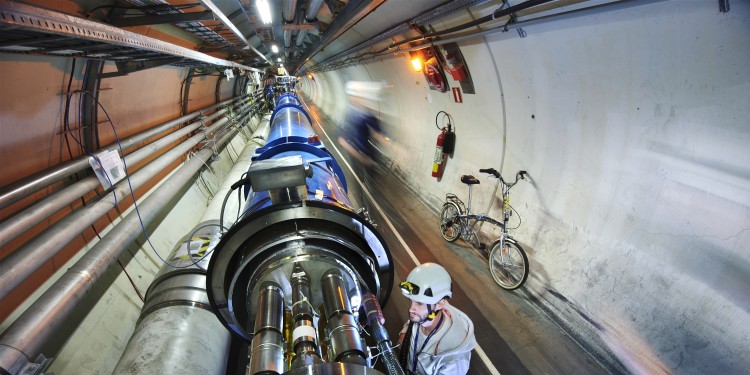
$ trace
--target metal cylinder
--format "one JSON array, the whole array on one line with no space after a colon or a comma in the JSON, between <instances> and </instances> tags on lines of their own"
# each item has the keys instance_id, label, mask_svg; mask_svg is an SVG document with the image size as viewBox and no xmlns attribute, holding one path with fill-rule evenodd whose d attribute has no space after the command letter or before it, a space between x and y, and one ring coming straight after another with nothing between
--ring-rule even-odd
<instances>
[{"instance_id":1,"label":"metal cylinder","mask_svg":"<svg viewBox=\"0 0 750 375\"><path fill-rule=\"evenodd\" d=\"M281 4L282 8L282 16L285 22L289 23L294 21L295 17L296 10L297 4L297 0L282 0Z\"/></svg>"},{"instance_id":2,"label":"metal cylinder","mask_svg":"<svg viewBox=\"0 0 750 375\"><path fill-rule=\"evenodd\" d=\"M323 363L320 357L317 332L314 326L314 319L315 313L311 305L310 280L309 276L299 263L295 263L293 269L291 277L293 310L292 313L294 324L294 329L292 335L294 357L289 368L297 368L319 363Z\"/></svg>"},{"instance_id":3,"label":"metal cylinder","mask_svg":"<svg viewBox=\"0 0 750 375\"><path fill-rule=\"evenodd\" d=\"M150 313L144 313L113 373L119 375L137 375L147 373L159 374L173 373L198 375L207 374L221 375L226 372L227 355L231 341L229 333L212 312L201 308L184 304L166 306Z\"/></svg>"},{"instance_id":4,"label":"metal cylinder","mask_svg":"<svg viewBox=\"0 0 750 375\"><path fill-rule=\"evenodd\" d=\"M330 347L329 355L334 361L366 365L366 357L357 322L352 313L344 278L339 269L330 269L321 275L321 287L323 294L325 310L327 321L328 338Z\"/></svg>"},{"instance_id":5,"label":"metal cylinder","mask_svg":"<svg viewBox=\"0 0 750 375\"><path fill-rule=\"evenodd\" d=\"M248 373L252 374L281 373L285 372L284 351L285 344L283 338L283 317L284 311L283 298L283 292L280 286L273 282L267 281L261 284L258 296L258 309L254 327L254 336L251 343L251 355Z\"/></svg>"},{"instance_id":6,"label":"metal cylinder","mask_svg":"<svg viewBox=\"0 0 750 375\"><path fill-rule=\"evenodd\" d=\"M307 6L305 13L305 18L306 22L311 23L317 20L317 13L318 13L324 1L325 0L310 0ZM304 42L305 37L309 30L301 29L303 30L298 30L296 38L296 46L301 46Z\"/></svg>"},{"instance_id":7,"label":"metal cylinder","mask_svg":"<svg viewBox=\"0 0 750 375\"><path fill-rule=\"evenodd\" d=\"M305 38L308 32L307 30L299 30L296 37L296 46L299 47L303 45Z\"/></svg>"},{"instance_id":8,"label":"metal cylinder","mask_svg":"<svg viewBox=\"0 0 750 375\"><path fill-rule=\"evenodd\" d=\"M306 21L311 22L315 21L317 17L317 14L322 6L324 2L324 0L310 0L305 13L305 17Z\"/></svg>"},{"instance_id":9,"label":"metal cylinder","mask_svg":"<svg viewBox=\"0 0 750 375\"><path fill-rule=\"evenodd\" d=\"M292 315L295 322L302 320L307 320L312 321L314 315L310 301L310 279L308 275L298 262L294 266L291 279L292 283L292 300L293 304L292 309Z\"/></svg>"},{"instance_id":10,"label":"metal cylinder","mask_svg":"<svg viewBox=\"0 0 750 375\"><path fill-rule=\"evenodd\" d=\"M329 321L334 314L351 314L351 306L346 289L344 286L345 280L339 269L330 269L321 276L321 288L323 293L326 315Z\"/></svg>"},{"instance_id":11,"label":"metal cylinder","mask_svg":"<svg viewBox=\"0 0 750 375\"><path fill-rule=\"evenodd\" d=\"M292 31L293 30L286 29L282 31L284 32L283 33L284 46L285 48L289 48L291 47Z\"/></svg>"}]
</instances>

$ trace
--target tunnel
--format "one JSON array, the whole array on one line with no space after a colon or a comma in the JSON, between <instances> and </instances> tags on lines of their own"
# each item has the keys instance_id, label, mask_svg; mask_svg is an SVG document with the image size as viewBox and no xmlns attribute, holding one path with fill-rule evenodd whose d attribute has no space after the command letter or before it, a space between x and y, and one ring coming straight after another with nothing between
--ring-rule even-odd
<instances>
[{"instance_id":1,"label":"tunnel","mask_svg":"<svg viewBox=\"0 0 750 375\"><path fill-rule=\"evenodd\" d=\"M455 374L745 374L750 366L750 99L750 2L727 0L0 0L0 374ZM413 271L437 263L450 274L450 293L441 301L468 317L472 327L467 370L417 367L417 343L427 344L449 314L441 310L435 330L409 338L413 295L430 293L413 281Z\"/></svg>"}]
</instances>

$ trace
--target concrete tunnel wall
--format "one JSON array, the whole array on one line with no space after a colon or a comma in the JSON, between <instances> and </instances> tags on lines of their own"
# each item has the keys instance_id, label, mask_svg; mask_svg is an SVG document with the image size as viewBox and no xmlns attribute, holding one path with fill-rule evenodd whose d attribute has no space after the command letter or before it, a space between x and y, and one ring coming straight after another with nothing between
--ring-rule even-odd
<instances>
[{"instance_id":1,"label":"concrete tunnel wall","mask_svg":"<svg viewBox=\"0 0 750 375\"><path fill-rule=\"evenodd\" d=\"M466 187L458 181L461 174L473 174L483 181L475 195L474 207L500 218L499 194L492 180L480 177L479 168L496 167L508 179L519 169L528 170L532 184L522 182L513 190L512 203L524 221L513 233L527 249L531 265L526 289L561 324L607 346L634 373L739 373L750 366L746 351L750 344L750 230L750 172L748 168L750 136L750 3L733 1L730 13L720 13L715 2L687 1L655 4L523 28L529 35L520 39L515 31L459 42L477 92L463 95L463 104L455 103L451 92L430 91L421 73L414 72L406 55L302 78L302 91L337 123L345 121L344 83L350 80L382 81L391 87L377 106L392 142L384 147L394 161L395 171L437 213L448 191L466 199ZM435 115L442 110L454 116L457 138L455 150L440 181L430 176L436 138ZM487 239L495 237L484 227Z\"/></svg>"},{"instance_id":2,"label":"concrete tunnel wall","mask_svg":"<svg viewBox=\"0 0 750 375\"><path fill-rule=\"evenodd\" d=\"M448 191L466 198L466 188L457 179L462 174L473 174L483 180L475 195L474 208L498 216L495 185L478 174L478 168L494 166L508 178L518 169L528 170L534 184L520 183L511 198L524 223L513 233L529 253L532 269L525 290L559 323L607 346L635 373L740 373L748 367L750 287L748 159L750 83L750 4L732 1L730 13L720 13L714 1L671 1L571 20L526 27L526 39L513 32L459 42L478 94L463 94L463 104L454 103L451 94L430 91L421 73L415 73L404 56L316 75L313 82L303 77L302 91L339 124L346 110L344 88L346 80L382 80L392 86L378 105L392 142L385 149L395 162L395 172L436 212ZM60 95L67 83L70 59L1 54L0 59L0 120L1 185L43 168L59 153ZM125 275L114 268L106 282L80 310L69 329L48 345L57 350L51 371L58 373L110 373L127 342L141 308ZM177 116L184 69L162 67L104 81L101 101L117 124L132 133ZM196 223L208 198L195 184L176 201L175 208L152 230L152 241L163 254ZM456 149L440 182L429 176L437 133L434 115L442 109L453 115L457 133ZM134 246L122 259L139 288L144 292L161 264L147 245L139 250ZM194 79L189 106L191 111L213 103L217 77ZM67 258L54 260L46 269L60 273L72 264ZM97 240L93 232L85 234L75 250ZM3 330L32 298L0 325ZM223 84L221 99L226 98L232 86ZM220 163L229 165L232 156L225 152ZM80 64L72 88L79 87ZM103 138L110 137L106 126L101 126ZM484 236L494 236L485 225Z\"/></svg>"}]
</instances>

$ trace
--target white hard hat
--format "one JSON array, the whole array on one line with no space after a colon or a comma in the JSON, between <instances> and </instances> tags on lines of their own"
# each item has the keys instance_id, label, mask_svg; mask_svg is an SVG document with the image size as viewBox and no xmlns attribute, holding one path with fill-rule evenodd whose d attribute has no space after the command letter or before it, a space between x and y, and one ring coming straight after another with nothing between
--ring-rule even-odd
<instances>
[{"instance_id":1,"label":"white hard hat","mask_svg":"<svg viewBox=\"0 0 750 375\"><path fill-rule=\"evenodd\" d=\"M382 82L356 81L350 81L346 83L345 90L346 94L351 96L358 97L375 101L379 100L381 91L384 85Z\"/></svg>"},{"instance_id":2,"label":"white hard hat","mask_svg":"<svg viewBox=\"0 0 750 375\"><path fill-rule=\"evenodd\" d=\"M414 301L427 304L434 304L438 302L443 298L452 296L451 287L451 278L447 271L440 265L433 263L424 263L413 269L408 276L406 281L401 283L400 287L403 295Z\"/></svg>"}]
</instances>

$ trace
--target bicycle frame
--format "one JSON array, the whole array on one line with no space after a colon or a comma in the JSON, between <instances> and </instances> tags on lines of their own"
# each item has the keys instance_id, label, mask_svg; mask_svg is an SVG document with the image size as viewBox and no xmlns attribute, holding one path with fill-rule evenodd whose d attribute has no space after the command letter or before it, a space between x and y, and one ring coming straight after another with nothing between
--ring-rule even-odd
<instances>
[{"instance_id":1,"label":"bicycle frame","mask_svg":"<svg viewBox=\"0 0 750 375\"><path fill-rule=\"evenodd\" d=\"M503 202L502 217L502 222L484 214L471 214L472 190L471 184L469 187L467 206L454 194L450 193L446 194L446 203L452 203L456 205L459 213L456 217L460 223L461 231L461 238L476 248L480 245L478 240L476 244L472 242L476 235L473 229L476 224L480 222L487 222L498 227L502 228L502 235L491 243L503 242L508 238L512 239L509 234L508 223L511 213L509 193L510 189L514 184L507 184L504 180L500 179L502 187Z\"/></svg>"},{"instance_id":2,"label":"bicycle frame","mask_svg":"<svg viewBox=\"0 0 750 375\"><path fill-rule=\"evenodd\" d=\"M474 248L481 250L488 249L483 255L487 258L491 274L496 283L506 290L513 290L518 288L525 282L528 275L528 259L522 247L509 234L508 222L513 210L510 204L509 191L519 180L524 178L526 171L517 171L515 180L511 183L506 182L502 177L499 172L492 168L478 170L483 173L487 173L499 179L502 187L502 222L484 214L475 214L471 212L472 186L479 183L474 177L469 175L461 177L461 181L469 186L468 203L464 210L464 203L454 194L447 194L441 213L440 231L443 238L449 242L455 241L459 236ZM480 243L474 227L479 222L486 222L502 228L502 234L487 247Z\"/></svg>"}]
</instances>

